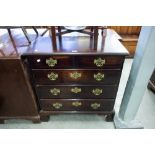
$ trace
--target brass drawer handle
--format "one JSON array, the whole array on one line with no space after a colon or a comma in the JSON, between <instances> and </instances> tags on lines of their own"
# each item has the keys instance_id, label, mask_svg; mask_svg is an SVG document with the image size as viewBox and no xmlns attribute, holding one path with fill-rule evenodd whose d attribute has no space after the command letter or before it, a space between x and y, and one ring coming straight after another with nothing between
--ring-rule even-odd
<instances>
[{"instance_id":1,"label":"brass drawer handle","mask_svg":"<svg viewBox=\"0 0 155 155\"><path fill-rule=\"evenodd\" d=\"M102 89L96 88L97 89L93 89L92 92L93 94L97 96L101 94L102 94Z\"/></svg>"},{"instance_id":2,"label":"brass drawer handle","mask_svg":"<svg viewBox=\"0 0 155 155\"><path fill-rule=\"evenodd\" d=\"M72 102L72 105L76 107L81 106L83 104L81 102L75 101L76 102Z\"/></svg>"},{"instance_id":3,"label":"brass drawer handle","mask_svg":"<svg viewBox=\"0 0 155 155\"><path fill-rule=\"evenodd\" d=\"M52 58L48 58L50 59L46 59L46 63L49 67L53 67L57 64L57 60Z\"/></svg>"},{"instance_id":4,"label":"brass drawer handle","mask_svg":"<svg viewBox=\"0 0 155 155\"><path fill-rule=\"evenodd\" d=\"M91 106L91 108L96 109L98 109L100 106L100 104L95 102L96 103L92 103Z\"/></svg>"},{"instance_id":5,"label":"brass drawer handle","mask_svg":"<svg viewBox=\"0 0 155 155\"><path fill-rule=\"evenodd\" d=\"M81 88L75 87L73 88L71 88L71 92L76 93L76 94L81 92Z\"/></svg>"},{"instance_id":6,"label":"brass drawer handle","mask_svg":"<svg viewBox=\"0 0 155 155\"><path fill-rule=\"evenodd\" d=\"M52 81L56 80L58 78L58 74L57 73L51 72L51 73L47 75L48 79Z\"/></svg>"},{"instance_id":7,"label":"brass drawer handle","mask_svg":"<svg viewBox=\"0 0 155 155\"><path fill-rule=\"evenodd\" d=\"M70 77L76 79L81 77L81 73L75 72L71 73L70 72Z\"/></svg>"},{"instance_id":8,"label":"brass drawer handle","mask_svg":"<svg viewBox=\"0 0 155 155\"><path fill-rule=\"evenodd\" d=\"M60 109L62 106L62 104L57 102L52 104L55 109Z\"/></svg>"},{"instance_id":9,"label":"brass drawer handle","mask_svg":"<svg viewBox=\"0 0 155 155\"><path fill-rule=\"evenodd\" d=\"M104 79L104 74L99 72L96 74L94 74L94 79L97 79L95 80L100 81Z\"/></svg>"},{"instance_id":10,"label":"brass drawer handle","mask_svg":"<svg viewBox=\"0 0 155 155\"><path fill-rule=\"evenodd\" d=\"M98 67L102 67L105 63L105 59L103 59L99 57L100 58L94 59L94 64Z\"/></svg>"},{"instance_id":11,"label":"brass drawer handle","mask_svg":"<svg viewBox=\"0 0 155 155\"><path fill-rule=\"evenodd\" d=\"M50 89L50 93L55 96L59 95L60 93L60 89L54 88L52 89Z\"/></svg>"}]
</instances>

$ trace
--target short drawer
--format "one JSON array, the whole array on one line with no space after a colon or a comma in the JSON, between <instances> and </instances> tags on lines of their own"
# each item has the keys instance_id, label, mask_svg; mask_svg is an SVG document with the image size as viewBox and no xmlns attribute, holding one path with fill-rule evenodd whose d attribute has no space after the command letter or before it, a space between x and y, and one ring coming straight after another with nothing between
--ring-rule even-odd
<instances>
[{"instance_id":1,"label":"short drawer","mask_svg":"<svg viewBox=\"0 0 155 155\"><path fill-rule=\"evenodd\" d=\"M47 111L112 111L113 109L115 100L109 99L87 99L89 100L83 99L79 100L75 99L41 99L40 101L41 109Z\"/></svg>"},{"instance_id":2,"label":"short drawer","mask_svg":"<svg viewBox=\"0 0 155 155\"><path fill-rule=\"evenodd\" d=\"M81 85L68 85L70 86L65 85L61 86L58 85L54 86L37 86L36 89L38 95L40 99L65 98L72 99L76 98L80 99L80 98L84 99L95 98L93 99L100 98L115 98L117 91L117 85L112 85L96 86L90 85L92 86L85 85L87 86Z\"/></svg>"},{"instance_id":3,"label":"short drawer","mask_svg":"<svg viewBox=\"0 0 155 155\"><path fill-rule=\"evenodd\" d=\"M107 69L101 70L103 69L98 70L92 69L94 70L85 69L81 70L69 69L63 70L59 69L55 69L51 70L47 69L45 70L33 70L33 75L35 83L38 84L44 85L49 84L53 85L58 84L76 84L74 83L83 84L106 84L111 85L118 84L120 79L121 71L120 69Z\"/></svg>"},{"instance_id":4,"label":"short drawer","mask_svg":"<svg viewBox=\"0 0 155 155\"><path fill-rule=\"evenodd\" d=\"M124 60L124 56L103 56L97 55L99 56L89 55L58 55L54 56L46 55L35 55L31 56L26 56L30 66L30 68L37 69L41 69L66 68L104 68L122 68Z\"/></svg>"}]
</instances>

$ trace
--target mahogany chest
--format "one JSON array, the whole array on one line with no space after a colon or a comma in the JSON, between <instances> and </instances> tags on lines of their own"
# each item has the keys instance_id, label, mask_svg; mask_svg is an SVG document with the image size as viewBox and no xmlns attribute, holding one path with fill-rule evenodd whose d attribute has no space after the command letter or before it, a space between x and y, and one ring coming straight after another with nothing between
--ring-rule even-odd
<instances>
[{"instance_id":1,"label":"mahogany chest","mask_svg":"<svg viewBox=\"0 0 155 155\"><path fill-rule=\"evenodd\" d=\"M88 113L101 114L106 115L106 121L113 121L114 111L114 105L118 89L119 84L124 61L125 57L128 53L124 46L120 43L118 39L112 35L108 35L104 38L102 38L101 43L98 39L98 46L102 44L101 48L97 47L97 50L83 50L83 48L69 50L45 51L44 52L38 51L37 53L33 52L24 53L22 56L23 61L29 73L30 81L36 97L39 109L40 117L42 121L47 121L50 115L54 114L69 113Z\"/></svg>"},{"instance_id":2,"label":"mahogany chest","mask_svg":"<svg viewBox=\"0 0 155 155\"><path fill-rule=\"evenodd\" d=\"M24 55L25 61L28 67L31 78L31 82L33 86L38 101L38 105L40 108L40 116L42 121L46 121L49 119L49 115L57 113L98 113L106 115L106 121L113 121L114 111L114 105L119 83L123 65L125 57L126 56L122 54L110 55L106 55L99 53L73 53L66 53L55 54L40 54L42 53L36 54Z\"/></svg>"},{"instance_id":3,"label":"mahogany chest","mask_svg":"<svg viewBox=\"0 0 155 155\"><path fill-rule=\"evenodd\" d=\"M125 57L129 53L120 42L112 30L107 30L107 34L106 37L99 35L98 39L94 40L98 43L95 43L96 47L92 50L91 46L93 45L91 36L79 37L62 37L61 46L56 50L53 49L50 38L48 37L38 37L32 44L27 47L18 48L16 52L10 48L1 50L0 55L1 62L0 73L4 76L0 76L0 84L2 85L0 88L0 122L4 122L5 119L18 118L30 119L34 122L45 121L49 120L49 115L67 113L65 114L74 113L101 114L105 115L107 121L112 121L114 114L114 106L119 84ZM12 86L8 89L7 85Z\"/></svg>"}]
</instances>

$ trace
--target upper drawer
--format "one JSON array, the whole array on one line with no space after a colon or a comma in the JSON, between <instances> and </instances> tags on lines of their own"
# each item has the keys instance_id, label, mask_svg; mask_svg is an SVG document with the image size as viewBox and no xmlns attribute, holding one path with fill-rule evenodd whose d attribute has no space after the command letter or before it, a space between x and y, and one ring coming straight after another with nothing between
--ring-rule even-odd
<instances>
[{"instance_id":1,"label":"upper drawer","mask_svg":"<svg viewBox=\"0 0 155 155\"><path fill-rule=\"evenodd\" d=\"M65 55L48 56L42 55L35 55L33 56L27 56L28 61L31 68L36 69L44 69L61 68L122 68L124 60L124 56L103 56L97 55L99 56L93 55L75 55L77 56Z\"/></svg>"}]
</instances>

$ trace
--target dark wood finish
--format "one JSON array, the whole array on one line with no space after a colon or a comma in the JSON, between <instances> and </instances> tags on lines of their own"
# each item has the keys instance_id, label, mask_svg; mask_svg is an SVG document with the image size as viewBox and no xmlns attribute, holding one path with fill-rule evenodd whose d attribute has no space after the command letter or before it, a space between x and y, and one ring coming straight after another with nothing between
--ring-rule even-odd
<instances>
[{"instance_id":1,"label":"dark wood finish","mask_svg":"<svg viewBox=\"0 0 155 155\"><path fill-rule=\"evenodd\" d=\"M81 56L87 55L85 56L94 55L114 56L116 57L119 56L124 56L128 55L128 52L124 46L122 46L122 45L118 39L114 37L115 35L112 30L107 29L107 37L104 37L98 36L97 49L98 50L92 50L90 47L91 43L92 44L91 40L89 36L85 36L79 37L80 36L75 37L69 36L63 36L62 39L61 47L59 46L57 47L57 51L53 50L53 48L51 40L49 36L45 37L40 37L36 38L36 40L26 47L20 47L16 46L17 50L17 53L12 46L12 42L8 41L6 36L3 41L7 42L7 49L5 45L0 51L0 57L18 57L24 54L28 56L31 55L35 56L46 55L54 56L58 55L76 55L74 56L83 55ZM56 39L57 43L58 46L59 44L58 39ZM31 37L33 36L29 34L30 38ZM22 36L20 39L22 40Z\"/></svg>"},{"instance_id":2,"label":"dark wood finish","mask_svg":"<svg viewBox=\"0 0 155 155\"><path fill-rule=\"evenodd\" d=\"M67 86L61 86L63 85L57 86L51 86L47 85L49 86L38 86L36 87L37 93L39 98L44 99L50 99L59 98L68 99L66 98L75 99L87 99L91 98L98 99L104 98L106 99L115 98L117 91L117 87L116 85L112 85L96 86L81 85L75 86L77 85ZM50 92L51 89L53 89L55 88L60 90L60 93L58 95L54 95L51 93ZM72 93L71 90L72 88L76 88L75 87L81 88L81 93ZM95 89L102 89L102 93L99 95L94 95L92 91Z\"/></svg>"},{"instance_id":3,"label":"dark wood finish","mask_svg":"<svg viewBox=\"0 0 155 155\"><path fill-rule=\"evenodd\" d=\"M153 92L155 93L155 69L154 72L153 72L149 82L148 85L148 89L149 89Z\"/></svg>"},{"instance_id":4,"label":"dark wood finish","mask_svg":"<svg viewBox=\"0 0 155 155\"><path fill-rule=\"evenodd\" d=\"M48 122L50 118L50 116L49 115L45 115L41 114L40 116L40 120L44 122Z\"/></svg>"},{"instance_id":5,"label":"dark wood finish","mask_svg":"<svg viewBox=\"0 0 155 155\"><path fill-rule=\"evenodd\" d=\"M114 109L112 112L106 115L105 120L108 122L112 122L114 118L115 113Z\"/></svg>"},{"instance_id":6,"label":"dark wood finish","mask_svg":"<svg viewBox=\"0 0 155 155\"><path fill-rule=\"evenodd\" d=\"M98 26L94 26L94 50L97 50L97 46L98 38Z\"/></svg>"},{"instance_id":7,"label":"dark wood finish","mask_svg":"<svg viewBox=\"0 0 155 155\"><path fill-rule=\"evenodd\" d=\"M56 37L55 26L53 26L51 28L50 35L52 38L52 42L54 52L56 50L57 50Z\"/></svg>"},{"instance_id":8,"label":"dark wood finish","mask_svg":"<svg viewBox=\"0 0 155 155\"><path fill-rule=\"evenodd\" d=\"M7 29L8 33L10 38L15 51L17 52L17 48L15 42L11 33L11 29Z\"/></svg>"},{"instance_id":9,"label":"dark wood finish","mask_svg":"<svg viewBox=\"0 0 155 155\"><path fill-rule=\"evenodd\" d=\"M90 51L67 51L69 52L61 51L51 52L51 54L42 52L35 54L31 53L22 55L22 59L26 60L30 69L30 74L32 78L32 83L35 89L35 92L38 98L40 105L40 116L42 121L46 121L49 119L49 115L57 113L101 113L108 116L106 116L106 121L112 121L114 115L113 110L115 100L119 82L124 61L125 55L127 54L126 49L122 46L118 40L112 37L110 43L110 38L103 36L105 38L100 40L103 45L101 49L103 51L97 51L99 52L88 50ZM94 74L100 73L104 74L104 79L97 81L99 80L94 79ZM98 66L93 62L100 58L104 61L104 65ZM57 62L51 67L49 64L45 64L51 59ZM47 77L52 73L56 74L56 78L51 80ZM78 73L79 77L75 78L70 75L74 73ZM93 109L91 106L92 102L96 104L95 106L100 106ZM76 88L81 90L77 93L71 90ZM75 105L76 104L83 104L79 106L77 106L71 104L76 101ZM94 93L97 88L100 92L99 94ZM50 92L56 89L56 93ZM95 30L94 28L94 33L99 33ZM95 46L97 46L98 42L97 41Z\"/></svg>"},{"instance_id":10,"label":"dark wood finish","mask_svg":"<svg viewBox=\"0 0 155 155\"><path fill-rule=\"evenodd\" d=\"M40 102L42 109L42 110L49 111L82 111L80 110L85 111L112 111L113 109L114 104L114 100L112 99L78 99L80 100L76 99L41 99ZM61 105L63 106L58 109L53 106L54 103L58 103L63 104ZM95 103L100 104L100 106L98 108L94 109L94 108L90 106ZM79 106L75 106L74 103L76 102L80 102L82 104Z\"/></svg>"},{"instance_id":11,"label":"dark wood finish","mask_svg":"<svg viewBox=\"0 0 155 155\"><path fill-rule=\"evenodd\" d=\"M0 124L4 124L5 123L4 119L0 119Z\"/></svg>"},{"instance_id":12,"label":"dark wood finish","mask_svg":"<svg viewBox=\"0 0 155 155\"><path fill-rule=\"evenodd\" d=\"M94 37L93 42L94 42L93 45L94 45L93 49L95 50L97 49L98 35L98 26L87 26L86 29L90 29L90 31L80 30L70 30L68 29L64 31L61 31L61 28L64 26L50 26L45 28L47 28L48 29L44 31L41 36L45 36L44 35L48 30L49 29L50 29L50 33L52 41L53 49L53 50L57 50L56 37L57 35L59 38L60 47L61 47L62 35L65 34L73 32L77 32L86 34L90 35L90 38ZM56 27L58 30L57 34L56 32Z\"/></svg>"},{"instance_id":13,"label":"dark wood finish","mask_svg":"<svg viewBox=\"0 0 155 155\"><path fill-rule=\"evenodd\" d=\"M1 121L6 119L15 118L29 119L33 121L37 121L39 120L38 109L36 105L35 99L32 91L25 74L26 74L23 68L21 60L19 59L13 58L15 59L11 59L7 58L9 59L0 59L0 119Z\"/></svg>"},{"instance_id":14,"label":"dark wood finish","mask_svg":"<svg viewBox=\"0 0 155 155\"><path fill-rule=\"evenodd\" d=\"M28 43L29 46L31 43L31 41L28 34L26 30L27 27L23 26L0 26L0 29L7 29L8 33L10 38L15 51L17 51L17 46L12 35L11 30L18 29L20 28L22 31ZM31 28L35 31L37 36L38 36L38 32L36 28L33 26L29 26L29 28ZM20 45L20 47L24 46L28 46L26 45Z\"/></svg>"},{"instance_id":15,"label":"dark wood finish","mask_svg":"<svg viewBox=\"0 0 155 155\"><path fill-rule=\"evenodd\" d=\"M18 118L31 119L34 123L39 122L39 118L43 121L48 121L49 115L53 114L68 113L81 113L100 114L107 115L112 113L117 91L122 69L125 56L128 55L128 51L122 45L118 39L114 37L113 33L109 30L107 30L107 36L103 38L103 37L99 35L96 42L97 48L96 50L92 49L94 45L89 36L75 37L70 37L62 36L62 43L60 48L56 35L51 41L49 37L41 37L34 42L27 48L21 48L16 52L10 45L7 49L3 48L0 52L0 58L5 59L6 62L9 69L13 71L12 68L16 71L20 65L25 75L17 74L13 74L16 78L12 78L12 82L14 83L9 85L12 86L9 91L13 91L12 89L14 84L16 84L14 90L19 90L13 93L16 98L10 96L10 100L8 98L10 94L9 93L3 98L10 101L6 105L6 108L0 107L2 111L3 116L0 117L0 120L8 119L13 118ZM43 105L50 104L49 101L53 100L62 100L64 107L72 109L66 111L62 110L53 111L49 109L50 110L43 110L42 103L41 101L45 101ZM75 100L84 100L85 106L78 110L72 108L67 101L72 99ZM52 71L57 72L59 75L60 81L54 83L46 80L47 74ZM97 111L89 109L90 107L91 101L96 101L103 100L107 102L102 104L101 105L101 109ZM83 75L80 80L71 80L69 76L66 75L72 71L80 71ZM62 95L58 96L50 97L49 94L49 90L50 86L52 88L56 87L62 89ZM105 77L103 82L95 81L92 77L93 74L99 72L105 72ZM82 87L82 93L73 95L69 88L74 86L78 86ZM48 66L46 63L46 59L52 58L50 57L57 59L57 64L53 68ZM101 67L97 67L94 63L94 59L99 58L105 59L105 64ZM97 97L91 93L92 89L98 87L103 90L102 95L97 95ZM18 59L20 63L14 66L9 65L6 60L9 58L10 60ZM20 82L20 78L26 81L21 88ZM26 95L28 93L22 89L28 89L30 96ZM8 74L2 70L5 73L2 79L6 78ZM34 95L36 96L36 100L38 104L36 104ZM21 62L21 61L24 63L24 69ZM33 88L29 87L30 82ZM6 86L1 88L6 90ZM12 113L9 111L13 111L13 115L9 115ZM55 45L57 45L57 49L55 49ZM26 72L28 72L28 79ZM39 112L40 116L38 116L38 110ZM19 100L22 98L24 101ZM38 109L35 107L38 105ZM16 108L13 110L10 108ZM55 33L53 28L54 31L50 33ZM4 101L0 103L4 103L5 99ZM92 31L95 33L95 30ZM45 83L43 82L45 79ZM27 101L30 99L31 101Z\"/></svg>"},{"instance_id":16,"label":"dark wood finish","mask_svg":"<svg viewBox=\"0 0 155 155\"><path fill-rule=\"evenodd\" d=\"M121 69L105 69L103 70L99 69L93 70L95 69L66 69L62 70L64 69L43 70L39 69L39 70L36 69L32 71L32 74L35 80L35 83L39 85L45 85L52 84L50 85L61 84L72 84L76 83L81 84L94 84L98 85L103 84L109 84L111 85L120 83L119 82L121 73ZM53 73L58 75L58 78L55 80L50 80L47 75L51 73ZM94 79L94 75L98 75L96 74L101 73L104 75L104 78L99 81L95 78ZM73 73L78 73L82 76L76 79L71 77L71 74L75 74Z\"/></svg>"},{"instance_id":17,"label":"dark wood finish","mask_svg":"<svg viewBox=\"0 0 155 155\"><path fill-rule=\"evenodd\" d=\"M93 69L112 68L112 69L117 68L121 68L124 61L124 56L112 56L94 55L75 55L77 56L71 55L58 55L54 56L48 55L29 55L27 56L26 56L29 62L30 67L34 69L48 69L71 68L89 68ZM94 64L94 60L100 58L105 60L105 64L103 66L99 67L98 67ZM51 67L48 66L48 64L46 64L46 60L50 59L51 58L57 60L57 64L55 66Z\"/></svg>"},{"instance_id":18,"label":"dark wood finish","mask_svg":"<svg viewBox=\"0 0 155 155\"><path fill-rule=\"evenodd\" d=\"M58 33L61 34L61 26L58 26ZM60 44L62 41L62 36L60 35L58 35L59 39Z\"/></svg>"}]
</instances>

